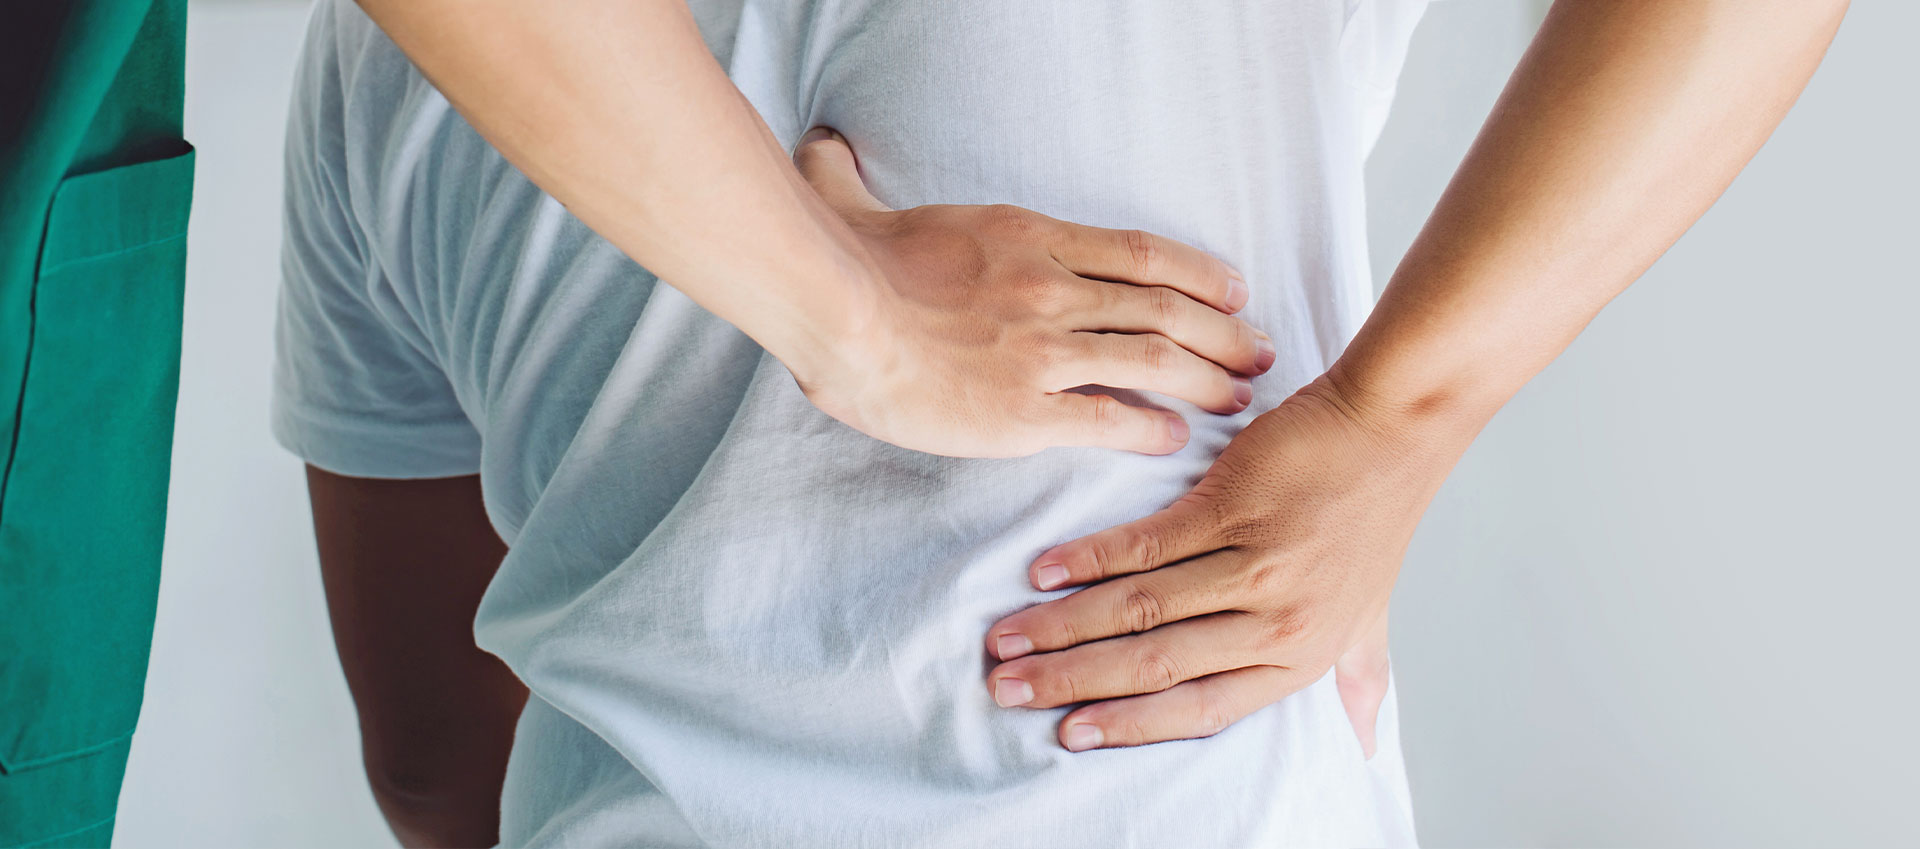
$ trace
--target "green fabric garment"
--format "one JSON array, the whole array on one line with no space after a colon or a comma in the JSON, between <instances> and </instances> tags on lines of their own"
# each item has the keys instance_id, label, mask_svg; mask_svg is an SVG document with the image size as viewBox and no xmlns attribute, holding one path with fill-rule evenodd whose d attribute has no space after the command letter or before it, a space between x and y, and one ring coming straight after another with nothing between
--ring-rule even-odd
<instances>
[{"instance_id":1,"label":"green fabric garment","mask_svg":"<svg viewBox=\"0 0 1920 849\"><path fill-rule=\"evenodd\" d=\"M157 589L179 355L186 226L194 157L181 135L185 0L60 0L9 5L0 27L0 252L0 846L106 846L143 690Z\"/></svg>"}]
</instances>

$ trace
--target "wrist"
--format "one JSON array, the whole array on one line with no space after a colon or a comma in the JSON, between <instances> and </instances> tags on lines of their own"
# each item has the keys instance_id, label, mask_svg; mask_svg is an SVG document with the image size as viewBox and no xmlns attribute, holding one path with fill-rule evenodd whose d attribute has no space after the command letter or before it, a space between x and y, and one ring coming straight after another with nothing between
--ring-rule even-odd
<instances>
[{"instance_id":1,"label":"wrist","mask_svg":"<svg viewBox=\"0 0 1920 849\"><path fill-rule=\"evenodd\" d=\"M1400 369L1392 359L1342 354L1325 373L1302 391L1311 391L1335 405L1356 422L1377 433L1385 434L1403 448L1425 450L1457 459L1506 399L1468 374L1457 375L1436 369L1420 368Z\"/></svg>"},{"instance_id":2,"label":"wrist","mask_svg":"<svg viewBox=\"0 0 1920 849\"><path fill-rule=\"evenodd\" d=\"M847 392L853 377L873 372L893 348L888 336L892 327L886 319L890 299L885 274L869 240L842 224L834 228L834 249L821 261L789 270L795 298L763 303L750 334L791 372L798 384L817 404Z\"/></svg>"},{"instance_id":3,"label":"wrist","mask_svg":"<svg viewBox=\"0 0 1920 849\"><path fill-rule=\"evenodd\" d=\"M1356 413L1382 425L1454 435L1464 446L1558 348L1547 334L1525 332L1529 324L1511 310L1474 303L1447 302L1445 298L1397 291L1401 273L1358 333L1322 378ZM1438 287L1442 296L1460 287Z\"/></svg>"}]
</instances>

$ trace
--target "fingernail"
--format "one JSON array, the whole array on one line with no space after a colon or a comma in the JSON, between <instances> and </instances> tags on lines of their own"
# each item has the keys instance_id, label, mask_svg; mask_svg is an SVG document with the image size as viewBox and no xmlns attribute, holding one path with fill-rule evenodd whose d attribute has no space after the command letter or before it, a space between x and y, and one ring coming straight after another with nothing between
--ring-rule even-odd
<instances>
[{"instance_id":1,"label":"fingernail","mask_svg":"<svg viewBox=\"0 0 1920 849\"><path fill-rule=\"evenodd\" d=\"M1047 564L1036 570L1035 577L1036 586L1041 590L1051 590L1063 584L1068 580L1069 574L1067 568L1059 564Z\"/></svg>"},{"instance_id":2,"label":"fingernail","mask_svg":"<svg viewBox=\"0 0 1920 849\"><path fill-rule=\"evenodd\" d=\"M1248 286L1238 271L1229 269L1229 286L1225 304L1230 312L1237 312L1249 301L1250 293Z\"/></svg>"},{"instance_id":3,"label":"fingernail","mask_svg":"<svg viewBox=\"0 0 1920 849\"><path fill-rule=\"evenodd\" d=\"M1276 349L1270 338L1265 333L1259 333L1256 344L1256 368L1263 373L1270 369L1277 359Z\"/></svg>"},{"instance_id":4,"label":"fingernail","mask_svg":"<svg viewBox=\"0 0 1920 849\"><path fill-rule=\"evenodd\" d=\"M1169 414L1169 436L1176 445L1185 445L1190 436L1190 427L1180 416Z\"/></svg>"},{"instance_id":5,"label":"fingernail","mask_svg":"<svg viewBox=\"0 0 1920 849\"><path fill-rule=\"evenodd\" d=\"M1243 408L1250 404L1252 397L1251 381L1243 377L1233 377L1234 396L1237 403Z\"/></svg>"},{"instance_id":6,"label":"fingernail","mask_svg":"<svg viewBox=\"0 0 1920 849\"><path fill-rule=\"evenodd\" d=\"M1002 707L1011 707L1023 705L1033 700L1034 694L1031 686L1025 681L1015 678L1004 678L996 682L994 697L997 704Z\"/></svg>"},{"instance_id":7,"label":"fingernail","mask_svg":"<svg viewBox=\"0 0 1920 849\"><path fill-rule=\"evenodd\" d=\"M999 637L996 641L996 651L998 659L1002 661L1011 660L1031 653L1034 647L1031 641L1023 635L1017 634L1007 634Z\"/></svg>"},{"instance_id":8,"label":"fingernail","mask_svg":"<svg viewBox=\"0 0 1920 849\"><path fill-rule=\"evenodd\" d=\"M804 146L815 141L832 138L838 139L842 138L838 132L826 126L816 126L807 131L800 139L795 147Z\"/></svg>"},{"instance_id":9,"label":"fingernail","mask_svg":"<svg viewBox=\"0 0 1920 849\"><path fill-rule=\"evenodd\" d=\"M1077 752L1100 746L1103 741L1103 734L1098 727L1087 723L1076 723L1068 726L1064 734L1064 745L1068 750Z\"/></svg>"}]
</instances>

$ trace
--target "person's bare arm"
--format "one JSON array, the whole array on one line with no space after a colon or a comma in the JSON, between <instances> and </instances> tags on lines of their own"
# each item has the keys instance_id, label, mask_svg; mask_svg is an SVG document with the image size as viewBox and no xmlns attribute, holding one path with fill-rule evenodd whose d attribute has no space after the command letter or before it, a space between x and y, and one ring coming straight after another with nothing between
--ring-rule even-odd
<instances>
[{"instance_id":1,"label":"person's bare arm","mask_svg":"<svg viewBox=\"0 0 1920 849\"><path fill-rule=\"evenodd\" d=\"M514 726L528 693L502 662L474 646L472 625L477 603L507 550L486 519L477 476L421 480L375 480L340 476L308 466L308 481L323 577L335 641L358 714L366 771L376 800L400 842L407 846L491 846L497 842L500 793Z\"/></svg>"},{"instance_id":2,"label":"person's bare arm","mask_svg":"<svg viewBox=\"0 0 1920 849\"><path fill-rule=\"evenodd\" d=\"M1364 747L1371 751L1374 713L1385 687L1385 610L1407 544L1433 493L1487 420L1709 207L1781 120L1816 68L1845 11L1844 0L1561 0L1553 8L1476 142L1366 324L1328 373L1249 425L1191 494L1160 514L1056 547L1032 564L1035 585L1048 588L1106 580L1070 596L1014 614L990 628L987 648L1004 661L990 672L989 685L1001 702L1046 707L1093 699L1061 722L1061 742L1073 749L1205 736L1337 669L1341 691Z\"/></svg>"},{"instance_id":3,"label":"person's bare arm","mask_svg":"<svg viewBox=\"0 0 1920 849\"><path fill-rule=\"evenodd\" d=\"M879 439L933 453L973 456L1027 455L1053 445L1099 445L1155 453L1178 450L1188 431L1176 414L1060 390L1087 384L1162 391L1219 412L1243 409L1251 389L1245 377L1266 370L1272 349L1245 323L1222 316L1243 306L1248 290L1235 271L1189 246L1144 233L1081 227L1010 207L927 207L896 212L867 201L856 180L831 187L801 176L762 119L716 63L683 0L359 0L360 4L473 126L530 179L621 250L710 311L744 331L788 367L809 398L825 412ZM801 154L825 173L853 160L825 139ZM982 315L1000 322L983 334Z\"/></svg>"}]
</instances>

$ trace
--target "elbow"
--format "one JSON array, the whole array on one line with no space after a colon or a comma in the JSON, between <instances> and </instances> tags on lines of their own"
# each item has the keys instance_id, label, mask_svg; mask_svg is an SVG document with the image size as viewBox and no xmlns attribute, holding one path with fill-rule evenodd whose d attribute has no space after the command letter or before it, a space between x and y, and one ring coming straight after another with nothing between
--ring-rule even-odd
<instances>
[{"instance_id":1,"label":"elbow","mask_svg":"<svg viewBox=\"0 0 1920 849\"><path fill-rule=\"evenodd\" d=\"M370 789L381 812L401 844L408 847L492 846L498 842L499 804L498 783L479 782L441 770L424 769L401 758L380 758L369 753L365 763Z\"/></svg>"}]
</instances>

